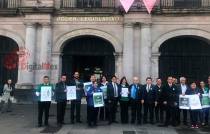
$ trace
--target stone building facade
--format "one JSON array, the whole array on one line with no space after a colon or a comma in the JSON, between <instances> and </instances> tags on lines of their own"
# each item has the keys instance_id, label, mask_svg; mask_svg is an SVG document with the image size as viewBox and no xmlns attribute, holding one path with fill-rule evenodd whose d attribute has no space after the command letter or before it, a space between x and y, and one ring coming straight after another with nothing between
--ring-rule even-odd
<instances>
[{"instance_id":1,"label":"stone building facade","mask_svg":"<svg viewBox=\"0 0 210 134\"><path fill-rule=\"evenodd\" d=\"M92 56L93 60L97 58L97 54L90 49L90 53L80 54L80 52L76 52L77 47L72 47L68 48L67 45L74 45L73 41L76 40L80 41L88 37L101 40L110 45L114 48L110 55L105 55L110 51L102 48L104 51L100 56L113 57L112 62L106 59L106 67L98 70L102 75L115 74L119 79L125 75L130 84L134 76L139 77L141 84L145 83L146 77L152 77L154 84L156 78L161 77L165 82L167 75L172 75L176 77L184 76L191 80L198 80L205 79L210 73L208 69L210 66L209 48L210 30L210 2L207 0L199 0L192 2L185 0L177 2L176 0L157 0L156 4L151 14L147 12L142 0L136 0L127 14L121 5L119 0L8 0L8 2L3 2L6 0L0 0L0 35L2 40L7 37L16 43L19 49L15 54L22 55L25 50L20 50L20 47L27 49L30 55L26 60L27 65L49 63L53 65L53 69L47 69L43 70L35 69L31 71L21 69L21 65L18 66L17 72L11 70L5 71L4 58L10 51L5 49L6 54L0 51L2 61L1 64L1 81L11 77L15 79L15 87L19 89L30 89L38 84L42 82L42 78L46 75L50 77L53 84L57 83L60 79L61 74L64 74L65 65L67 68L66 74L72 77L72 73L77 70L69 64L82 64L75 60L70 62L68 58L64 59L64 52L66 49L66 57ZM80 68L88 70L90 68L81 65ZM73 54L69 56L67 49ZM98 71L96 67L93 73Z\"/></svg>"}]
</instances>

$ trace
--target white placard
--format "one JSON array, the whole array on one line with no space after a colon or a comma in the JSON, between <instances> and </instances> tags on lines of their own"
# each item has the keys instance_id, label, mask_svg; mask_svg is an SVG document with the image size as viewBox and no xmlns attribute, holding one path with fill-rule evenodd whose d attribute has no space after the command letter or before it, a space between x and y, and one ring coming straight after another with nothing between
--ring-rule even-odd
<instances>
[{"instance_id":1,"label":"white placard","mask_svg":"<svg viewBox=\"0 0 210 134\"><path fill-rule=\"evenodd\" d=\"M184 95L186 96L180 95L179 98L179 108L182 109L190 109L190 95Z\"/></svg>"},{"instance_id":2,"label":"white placard","mask_svg":"<svg viewBox=\"0 0 210 134\"><path fill-rule=\"evenodd\" d=\"M190 105L191 109L202 109L199 96L197 94L195 95L190 95Z\"/></svg>"},{"instance_id":3,"label":"white placard","mask_svg":"<svg viewBox=\"0 0 210 134\"><path fill-rule=\"evenodd\" d=\"M124 94L121 94L121 97L128 97L128 88L122 88L122 93Z\"/></svg>"},{"instance_id":4,"label":"white placard","mask_svg":"<svg viewBox=\"0 0 210 134\"><path fill-rule=\"evenodd\" d=\"M72 100L76 99L76 86L67 86L67 91L68 89L67 94L67 100Z\"/></svg>"},{"instance_id":5,"label":"white placard","mask_svg":"<svg viewBox=\"0 0 210 134\"><path fill-rule=\"evenodd\" d=\"M40 100L41 102L46 101L51 101L52 91L52 87L50 86L41 86L41 96Z\"/></svg>"}]
</instances>

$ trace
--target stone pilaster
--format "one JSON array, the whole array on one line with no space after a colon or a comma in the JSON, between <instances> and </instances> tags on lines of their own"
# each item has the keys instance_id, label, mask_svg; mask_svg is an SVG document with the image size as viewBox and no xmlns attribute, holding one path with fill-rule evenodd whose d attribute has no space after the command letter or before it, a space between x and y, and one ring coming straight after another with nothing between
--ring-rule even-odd
<instances>
[{"instance_id":1,"label":"stone pilaster","mask_svg":"<svg viewBox=\"0 0 210 134\"><path fill-rule=\"evenodd\" d=\"M156 84L155 80L157 80L155 79L159 77L159 66L158 62L159 64L158 58L159 60L160 53L152 53L151 56L152 54L151 61L151 74L152 72L151 76L153 80L153 84Z\"/></svg>"},{"instance_id":2,"label":"stone pilaster","mask_svg":"<svg viewBox=\"0 0 210 134\"><path fill-rule=\"evenodd\" d=\"M123 26L124 28L124 36L123 53L123 76L126 76L128 82L131 83L133 78L134 62L134 58L132 57L134 57L133 53L135 52L133 51L134 45L134 23L124 22Z\"/></svg>"},{"instance_id":3,"label":"stone pilaster","mask_svg":"<svg viewBox=\"0 0 210 134\"><path fill-rule=\"evenodd\" d=\"M151 77L151 23L144 23L140 25L141 27L141 36L140 53L140 83L145 83L145 81L147 77Z\"/></svg>"},{"instance_id":4,"label":"stone pilaster","mask_svg":"<svg viewBox=\"0 0 210 134\"><path fill-rule=\"evenodd\" d=\"M63 54L59 52L52 52L51 55L51 63L56 66L56 68L51 70L51 75L50 79L51 83L55 84L60 81L61 75L62 71L61 73L62 69L62 56Z\"/></svg>"},{"instance_id":5,"label":"stone pilaster","mask_svg":"<svg viewBox=\"0 0 210 134\"><path fill-rule=\"evenodd\" d=\"M36 23L30 22L26 22L24 23L26 26L26 32L25 47L28 51L30 55L25 61L26 65L26 67L23 71L22 69L21 79L21 83L25 83L26 87L23 88L28 88L28 86L34 85L34 79L35 81L34 76L35 76L34 73L35 71L32 66L33 66L36 60L35 58L36 56L36 48L37 32L37 28L36 30L37 25Z\"/></svg>"},{"instance_id":6,"label":"stone pilaster","mask_svg":"<svg viewBox=\"0 0 210 134\"><path fill-rule=\"evenodd\" d=\"M117 77L119 81L123 76L122 72L123 68L122 67L123 63L123 59L121 58L123 58L123 54L121 53L116 52L114 53L115 59L115 74Z\"/></svg>"},{"instance_id":7,"label":"stone pilaster","mask_svg":"<svg viewBox=\"0 0 210 134\"><path fill-rule=\"evenodd\" d=\"M43 78L45 77L43 76L48 76L49 78L51 77L50 74L52 68L53 70L54 66L53 64L52 66L51 60L51 56L52 40L52 24L50 23L42 23L42 37L41 44L40 61L40 65L42 65L45 67L41 70L39 70L39 75L35 75L40 78L36 78L37 81L38 79L38 83L41 83Z\"/></svg>"}]
</instances>

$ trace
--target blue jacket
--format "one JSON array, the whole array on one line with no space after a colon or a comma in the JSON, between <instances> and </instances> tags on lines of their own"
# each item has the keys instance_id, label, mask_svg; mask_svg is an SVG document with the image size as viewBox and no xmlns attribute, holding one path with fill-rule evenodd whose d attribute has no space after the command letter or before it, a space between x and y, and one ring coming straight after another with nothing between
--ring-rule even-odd
<instances>
[{"instance_id":1,"label":"blue jacket","mask_svg":"<svg viewBox=\"0 0 210 134\"><path fill-rule=\"evenodd\" d=\"M88 102L89 107L90 106L94 106L93 98L93 94L91 94L92 92L96 93L99 92L103 92L101 88L99 86L96 90L94 87L91 87L87 93L88 99L89 99ZM103 96L103 98L104 98L104 97Z\"/></svg>"}]
</instances>

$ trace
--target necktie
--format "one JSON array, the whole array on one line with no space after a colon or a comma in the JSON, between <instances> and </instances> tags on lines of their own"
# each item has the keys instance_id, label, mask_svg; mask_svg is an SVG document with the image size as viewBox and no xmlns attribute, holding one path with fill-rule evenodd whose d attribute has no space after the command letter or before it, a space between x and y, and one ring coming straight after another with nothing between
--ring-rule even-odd
<instances>
[{"instance_id":1,"label":"necktie","mask_svg":"<svg viewBox=\"0 0 210 134\"><path fill-rule=\"evenodd\" d=\"M148 83L147 92L149 92L149 85Z\"/></svg>"},{"instance_id":2,"label":"necktie","mask_svg":"<svg viewBox=\"0 0 210 134\"><path fill-rule=\"evenodd\" d=\"M114 82L114 96L116 96L116 86Z\"/></svg>"},{"instance_id":3,"label":"necktie","mask_svg":"<svg viewBox=\"0 0 210 134\"><path fill-rule=\"evenodd\" d=\"M76 86L77 88L78 86L78 80L75 80Z\"/></svg>"},{"instance_id":4,"label":"necktie","mask_svg":"<svg viewBox=\"0 0 210 134\"><path fill-rule=\"evenodd\" d=\"M136 92L136 87L135 89L136 85L134 85L132 98L135 99L136 95L135 96Z\"/></svg>"},{"instance_id":5,"label":"necktie","mask_svg":"<svg viewBox=\"0 0 210 134\"><path fill-rule=\"evenodd\" d=\"M66 89L65 84L66 83L63 83L64 89Z\"/></svg>"}]
</instances>

